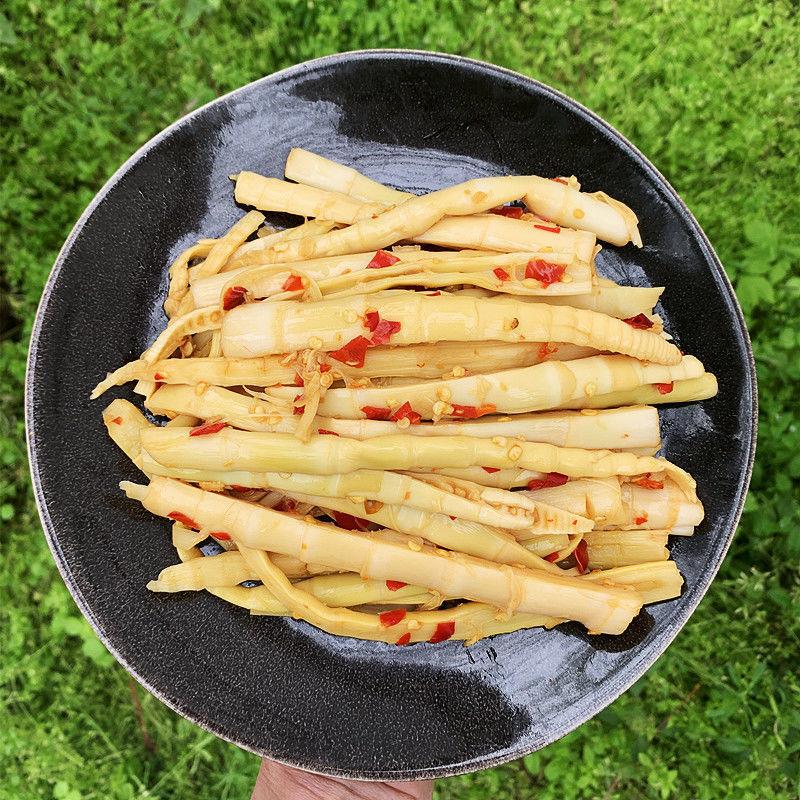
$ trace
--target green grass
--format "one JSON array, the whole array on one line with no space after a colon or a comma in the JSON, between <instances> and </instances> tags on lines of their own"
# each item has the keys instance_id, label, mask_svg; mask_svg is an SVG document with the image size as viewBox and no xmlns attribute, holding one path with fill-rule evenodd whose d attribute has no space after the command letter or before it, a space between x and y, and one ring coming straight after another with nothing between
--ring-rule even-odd
<instances>
[{"instance_id":1,"label":"green grass","mask_svg":"<svg viewBox=\"0 0 800 800\"><path fill-rule=\"evenodd\" d=\"M149 752L137 721L127 676L96 640L64 589L46 548L31 497L23 442L22 391L27 340L39 295L55 255L75 219L104 181L131 152L169 122L209 99L269 72L320 54L366 47L407 46L454 52L492 61L532 75L566 92L601 114L641 148L677 188L704 226L736 286L754 338L762 404L759 451L752 488L737 538L716 582L690 623L646 677L602 714L548 749L508 766L437 783L439 800L534 798L797 798L800 793L800 599L798 565L800 558L800 434L796 410L800 376L800 231L798 219L800 145L798 68L800 33L797 2L601 0L592 3L431 0L257 2L223 5L219 0L145 3L6 1L0 19L0 273L2 326L0 380L0 798L246 798L256 774L257 759L195 728L140 691L144 723L156 749Z\"/></svg>"}]
</instances>

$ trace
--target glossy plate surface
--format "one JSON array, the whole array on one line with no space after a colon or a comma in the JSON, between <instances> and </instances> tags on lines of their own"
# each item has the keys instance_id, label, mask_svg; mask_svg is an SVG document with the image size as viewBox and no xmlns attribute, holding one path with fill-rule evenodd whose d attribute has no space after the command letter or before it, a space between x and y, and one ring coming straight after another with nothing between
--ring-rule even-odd
<instances>
[{"instance_id":1,"label":"glossy plate surface","mask_svg":"<svg viewBox=\"0 0 800 800\"><path fill-rule=\"evenodd\" d=\"M369 51L326 57L265 78L205 106L159 134L131 158L103 188L71 232L47 284L32 340L27 387L27 421L33 478L45 532L62 575L79 606L117 659L167 705L218 735L259 753L314 771L372 779L442 776L490 766L547 745L592 716L640 677L684 625L719 567L741 511L753 459L756 404L753 363L746 331L733 292L705 235L672 189L642 155L604 122L566 97L534 81L499 68L450 56L404 51ZM302 146L353 166L379 180L416 193L490 174L577 174L588 192L602 189L629 204L640 215L644 249L605 247L599 259L601 272L625 283L667 285L661 312L682 348L698 356L719 378L720 394L711 401L662 411L666 455L695 475L708 515L694 537L676 541L671 550L687 582L682 598L647 608L622 637L589 637L576 625L506 634L465 649L460 643L398 647L333 637L300 622L254 617L205 594L155 595L144 589L147 581L176 559L166 524L121 495L117 483L141 478L105 434L100 411L113 396L135 397L126 386L91 404L89 391L105 372L140 354L162 326L167 266L179 252L200 237L218 236L243 213L233 203L229 174L245 169L279 177L290 146Z\"/></svg>"}]
</instances>

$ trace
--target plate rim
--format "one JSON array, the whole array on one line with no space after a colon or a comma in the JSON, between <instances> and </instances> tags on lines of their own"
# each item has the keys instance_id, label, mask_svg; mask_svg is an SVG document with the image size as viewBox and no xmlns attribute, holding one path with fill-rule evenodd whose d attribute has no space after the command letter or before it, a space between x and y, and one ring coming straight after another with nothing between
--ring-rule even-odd
<instances>
[{"instance_id":1,"label":"plate rim","mask_svg":"<svg viewBox=\"0 0 800 800\"><path fill-rule=\"evenodd\" d=\"M139 684L177 714L217 737L257 756L312 773L363 781L398 780L422 780L448 777L491 768L522 757L530 752L526 746L471 758L461 763L429 768L360 773L343 770L320 770L273 755L236 740L212 723L181 710L177 700L167 696L136 670L111 642L83 595L66 563L44 496L34 440L33 385L43 320L62 267L73 245L97 207L132 166L167 136L206 110L258 85L277 83L286 78L309 73L340 64L383 56L398 60L409 59L459 65L498 76L504 76L554 98L584 116L629 150L652 179L662 184L692 229L696 241L715 271L734 313L733 323L743 339L751 398L748 455L736 496L736 506L717 561L704 577L701 591L679 612L672 630L660 638L644 671L623 681L607 696L602 696L590 717L561 729L535 749L546 747L590 720L642 678L675 639L708 591L724 560L739 524L751 480L757 442L759 409L757 376L752 344L743 313L729 278L715 250L692 212L671 184L640 150L621 133L597 114L570 96L534 78L502 66L456 54L410 48L378 48L345 51L303 61L256 79L217 97L180 117L149 139L132 153L100 188L74 224L57 255L44 286L35 314L29 343L24 382L24 417L27 455L36 506L45 538L60 575L78 608L115 659Z\"/></svg>"}]
</instances>

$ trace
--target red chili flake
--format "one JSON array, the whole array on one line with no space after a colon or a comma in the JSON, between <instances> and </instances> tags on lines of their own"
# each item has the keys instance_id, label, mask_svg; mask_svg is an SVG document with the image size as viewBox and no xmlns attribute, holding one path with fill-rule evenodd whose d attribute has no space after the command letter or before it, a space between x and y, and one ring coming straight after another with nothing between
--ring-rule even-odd
<instances>
[{"instance_id":1,"label":"red chili flake","mask_svg":"<svg viewBox=\"0 0 800 800\"><path fill-rule=\"evenodd\" d=\"M400 322L381 319L373 330L373 335L371 339L371 345L383 345L388 343L392 335L400 331L401 327Z\"/></svg>"},{"instance_id":2,"label":"red chili flake","mask_svg":"<svg viewBox=\"0 0 800 800\"><path fill-rule=\"evenodd\" d=\"M108 421L115 424L120 425L124 424L123 423L123 420L121 416L117 416L117 417L112 418Z\"/></svg>"},{"instance_id":3,"label":"red chili flake","mask_svg":"<svg viewBox=\"0 0 800 800\"><path fill-rule=\"evenodd\" d=\"M391 409L381 407L365 406L360 409L362 413L364 413L367 418L373 420L389 420L392 414Z\"/></svg>"},{"instance_id":4,"label":"red chili flake","mask_svg":"<svg viewBox=\"0 0 800 800\"><path fill-rule=\"evenodd\" d=\"M167 517L176 521L189 528L200 530L201 526L188 516L178 511L172 511L167 514Z\"/></svg>"},{"instance_id":5,"label":"red chili flake","mask_svg":"<svg viewBox=\"0 0 800 800\"><path fill-rule=\"evenodd\" d=\"M533 259L526 264L525 278L532 278L541 282L545 287L557 282L561 282L566 269L566 265L559 264L555 264L539 259Z\"/></svg>"},{"instance_id":6,"label":"red chili flake","mask_svg":"<svg viewBox=\"0 0 800 800\"><path fill-rule=\"evenodd\" d=\"M386 585L388 590L393 592L405 587L408 585L406 582L391 580L386 580Z\"/></svg>"},{"instance_id":7,"label":"red chili flake","mask_svg":"<svg viewBox=\"0 0 800 800\"><path fill-rule=\"evenodd\" d=\"M210 536L214 538L222 541L226 541L231 540L231 536L227 532L221 531L210 532Z\"/></svg>"},{"instance_id":8,"label":"red chili flake","mask_svg":"<svg viewBox=\"0 0 800 800\"><path fill-rule=\"evenodd\" d=\"M568 476L557 472L549 472L551 473L546 473L544 478L537 479L533 479L528 482L528 489L533 490L545 488L550 488L560 486L566 484L568 480Z\"/></svg>"},{"instance_id":9,"label":"red chili flake","mask_svg":"<svg viewBox=\"0 0 800 800\"><path fill-rule=\"evenodd\" d=\"M319 371L320 369L320 373L325 373L330 371L331 369L331 365L327 364L320 364Z\"/></svg>"},{"instance_id":10,"label":"red chili flake","mask_svg":"<svg viewBox=\"0 0 800 800\"><path fill-rule=\"evenodd\" d=\"M349 366L360 368L364 366L366 350L371 346L370 340L362 336L358 336L338 350L329 353L328 356Z\"/></svg>"},{"instance_id":11,"label":"red chili flake","mask_svg":"<svg viewBox=\"0 0 800 800\"><path fill-rule=\"evenodd\" d=\"M431 643L438 643L446 640L452 637L455 631L455 621L445 621L447 622L438 623L433 635L428 641Z\"/></svg>"},{"instance_id":12,"label":"red chili flake","mask_svg":"<svg viewBox=\"0 0 800 800\"><path fill-rule=\"evenodd\" d=\"M291 512L295 510L297 506L297 502L293 499L288 497L283 497L274 507L273 505L273 510L285 512Z\"/></svg>"},{"instance_id":13,"label":"red chili flake","mask_svg":"<svg viewBox=\"0 0 800 800\"><path fill-rule=\"evenodd\" d=\"M549 343L545 342L540 345L538 352L538 356L541 361L546 360L550 353L549 348Z\"/></svg>"},{"instance_id":14,"label":"red chili flake","mask_svg":"<svg viewBox=\"0 0 800 800\"><path fill-rule=\"evenodd\" d=\"M643 313L640 313L633 317L623 319L623 322L637 329L646 330L652 328L655 323Z\"/></svg>"},{"instance_id":15,"label":"red chili flake","mask_svg":"<svg viewBox=\"0 0 800 800\"><path fill-rule=\"evenodd\" d=\"M489 210L490 213L516 219L520 219L524 213L522 208L517 206L498 206Z\"/></svg>"},{"instance_id":16,"label":"red chili flake","mask_svg":"<svg viewBox=\"0 0 800 800\"><path fill-rule=\"evenodd\" d=\"M371 331L375 331L379 323L380 319L379 312L375 311L365 312L364 319L364 325L367 329Z\"/></svg>"},{"instance_id":17,"label":"red chili flake","mask_svg":"<svg viewBox=\"0 0 800 800\"><path fill-rule=\"evenodd\" d=\"M541 361L545 360L553 353L557 352L558 348L554 343L551 348L551 342L545 342L540 345L538 352L538 356Z\"/></svg>"},{"instance_id":18,"label":"red chili flake","mask_svg":"<svg viewBox=\"0 0 800 800\"><path fill-rule=\"evenodd\" d=\"M634 484L646 489L659 490L664 488L664 482L650 478L651 473L646 473L642 476L630 482Z\"/></svg>"},{"instance_id":19,"label":"red chili flake","mask_svg":"<svg viewBox=\"0 0 800 800\"><path fill-rule=\"evenodd\" d=\"M557 177L555 178L551 178L550 180L566 185L568 185L568 181L563 178Z\"/></svg>"},{"instance_id":20,"label":"red chili flake","mask_svg":"<svg viewBox=\"0 0 800 800\"><path fill-rule=\"evenodd\" d=\"M672 392L674 388L674 382L668 383L658 383L654 384L656 388L660 394L664 395L668 394Z\"/></svg>"},{"instance_id":21,"label":"red chili flake","mask_svg":"<svg viewBox=\"0 0 800 800\"><path fill-rule=\"evenodd\" d=\"M534 224L534 228L540 229L546 231L554 233L560 233L562 228L555 226L549 226L538 224Z\"/></svg>"},{"instance_id":22,"label":"red chili flake","mask_svg":"<svg viewBox=\"0 0 800 800\"><path fill-rule=\"evenodd\" d=\"M369 531L372 524L368 521L343 512L330 511L330 514L338 527L349 530Z\"/></svg>"},{"instance_id":23,"label":"red chili flake","mask_svg":"<svg viewBox=\"0 0 800 800\"><path fill-rule=\"evenodd\" d=\"M291 273L282 286L282 290L287 292L298 291L304 289L304 285L301 276Z\"/></svg>"},{"instance_id":24,"label":"red chili flake","mask_svg":"<svg viewBox=\"0 0 800 800\"><path fill-rule=\"evenodd\" d=\"M552 563L559 561L559 550L544 556L545 560Z\"/></svg>"},{"instance_id":25,"label":"red chili flake","mask_svg":"<svg viewBox=\"0 0 800 800\"><path fill-rule=\"evenodd\" d=\"M191 436L198 436L212 434L216 433L227 427L227 423L220 421L219 422L209 423L192 428L189 434Z\"/></svg>"},{"instance_id":26,"label":"red chili flake","mask_svg":"<svg viewBox=\"0 0 800 800\"><path fill-rule=\"evenodd\" d=\"M494 268L493 272L498 279L502 281L506 281L510 279L510 276L508 272L501 268Z\"/></svg>"},{"instance_id":27,"label":"red chili flake","mask_svg":"<svg viewBox=\"0 0 800 800\"><path fill-rule=\"evenodd\" d=\"M379 614L379 620L381 625L385 627L391 627L397 624L403 620L407 613L407 609L402 608L401 608L383 612Z\"/></svg>"},{"instance_id":28,"label":"red chili flake","mask_svg":"<svg viewBox=\"0 0 800 800\"><path fill-rule=\"evenodd\" d=\"M406 645L410 643L411 636L410 632L406 632L399 637L396 644L402 646Z\"/></svg>"},{"instance_id":29,"label":"red chili flake","mask_svg":"<svg viewBox=\"0 0 800 800\"><path fill-rule=\"evenodd\" d=\"M318 429L318 434L323 435L330 435L339 436L339 434L333 431L327 429L321 428Z\"/></svg>"},{"instance_id":30,"label":"red chili flake","mask_svg":"<svg viewBox=\"0 0 800 800\"><path fill-rule=\"evenodd\" d=\"M467 419L475 419L485 415L491 414L496 411L496 406L492 404L488 404L480 406L469 406L454 404L452 406L451 416Z\"/></svg>"},{"instance_id":31,"label":"red chili flake","mask_svg":"<svg viewBox=\"0 0 800 800\"><path fill-rule=\"evenodd\" d=\"M436 291L427 293L426 296L432 297L441 295L441 291L437 291L439 290Z\"/></svg>"},{"instance_id":32,"label":"red chili flake","mask_svg":"<svg viewBox=\"0 0 800 800\"><path fill-rule=\"evenodd\" d=\"M588 565L588 548L585 540L581 540L574 551L574 555L579 574L583 574L587 571Z\"/></svg>"},{"instance_id":33,"label":"red chili flake","mask_svg":"<svg viewBox=\"0 0 800 800\"><path fill-rule=\"evenodd\" d=\"M483 466L482 469L486 472L490 474L492 474L500 471L500 468L498 468Z\"/></svg>"},{"instance_id":34,"label":"red chili flake","mask_svg":"<svg viewBox=\"0 0 800 800\"><path fill-rule=\"evenodd\" d=\"M294 405L297 401L303 398L303 394L299 394L294 397L292 411L293 415L302 415L304 412L304 404L299 406Z\"/></svg>"},{"instance_id":35,"label":"red chili flake","mask_svg":"<svg viewBox=\"0 0 800 800\"><path fill-rule=\"evenodd\" d=\"M449 516L451 520L456 520L457 518L458 517L451 515L447 515Z\"/></svg>"},{"instance_id":36,"label":"red chili flake","mask_svg":"<svg viewBox=\"0 0 800 800\"><path fill-rule=\"evenodd\" d=\"M641 525L645 524L648 520L648 516L647 512L643 512L640 516L635 517L634 522L637 525Z\"/></svg>"},{"instance_id":37,"label":"red chili flake","mask_svg":"<svg viewBox=\"0 0 800 800\"><path fill-rule=\"evenodd\" d=\"M161 388L164 384L163 382L156 382L154 386L153 393L153 394Z\"/></svg>"},{"instance_id":38,"label":"red chili flake","mask_svg":"<svg viewBox=\"0 0 800 800\"><path fill-rule=\"evenodd\" d=\"M223 310L228 311L244 303L246 299L247 288L240 286L228 287L223 296L222 303Z\"/></svg>"},{"instance_id":39,"label":"red chili flake","mask_svg":"<svg viewBox=\"0 0 800 800\"><path fill-rule=\"evenodd\" d=\"M304 381L301 375L297 372L295 372L295 375L293 385L297 387L303 387L304 385Z\"/></svg>"},{"instance_id":40,"label":"red chili flake","mask_svg":"<svg viewBox=\"0 0 800 800\"><path fill-rule=\"evenodd\" d=\"M162 374L157 372L153 376L153 380L157 382L164 382L165 378L166 377Z\"/></svg>"},{"instance_id":41,"label":"red chili flake","mask_svg":"<svg viewBox=\"0 0 800 800\"><path fill-rule=\"evenodd\" d=\"M400 261L399 257L381 249L377 251L367 266L367 269L384 268L392 265Z\"/></svg>"},{"instance_id":42,"label":"red chili flake","mask_svg":"<svg viewBox=\"0 0 800 800\"><path fill-rule=\"evenodd\" d=\"M411 425L420 423L422 418L420 414L414 411L409 401L405 401L394 413L391 414L390 419L393 421L398 421L402 419L408 419Z\"/></svg>"}]
</instances>

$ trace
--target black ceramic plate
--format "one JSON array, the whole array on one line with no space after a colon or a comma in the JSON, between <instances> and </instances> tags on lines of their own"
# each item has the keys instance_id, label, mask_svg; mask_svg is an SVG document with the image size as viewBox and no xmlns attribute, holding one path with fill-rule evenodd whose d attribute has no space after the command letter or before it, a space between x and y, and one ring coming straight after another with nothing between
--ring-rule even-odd
<instances>
[{"instance_id":1,"label":"black ceramic plate","mask_svg":"<svg viewBox=\"0 0 800 800\"><path fill-rule=\"evenodd\" d=\"M225 739L287 763L320 772L372 779L442 776L490 766L543 747L591 717L637 680L671 641L701 599L726 552L742 507L754 451L756 404L753 363L745 326L729 282L702 230L671 187L632 145L591 112L542 84L499 68L456 57L407 51L369 51L329 57L299 65L235 91L180 120L140 149L102 189L71 232L47 283L32 339L27 386L27 421L33 479L45 533L68 588L104 643L137 679L173 709ZM418 193L486 174L577 174L589 192L602 188L632 206L640 217L644 249L606 247L599 258L602 272L625 283L667 285L661 312L682 348L700 357L719 378L719 397L700 404L663 409L666 455L696 476L708 516L694 537L676 541L671 550L687 582L682 598L647 608L622 637L588 637L578 625L499 636L466 649L459 642L401 648L331 636L300 622L255 617L204 594L167 596L148 593L144 584L175 559L166 524L120 496L117 482L140 477L107 437L100 418L104 402L89 403L89 390L106 371L138 355L162 326L167 264L196 238L219 235L243 213L233 205L229 174L245 169L279 177L290 146L303 146L343 162L389 184Z\"/></svg>"}]
</instances>

